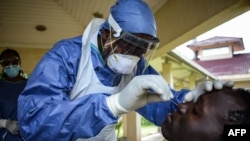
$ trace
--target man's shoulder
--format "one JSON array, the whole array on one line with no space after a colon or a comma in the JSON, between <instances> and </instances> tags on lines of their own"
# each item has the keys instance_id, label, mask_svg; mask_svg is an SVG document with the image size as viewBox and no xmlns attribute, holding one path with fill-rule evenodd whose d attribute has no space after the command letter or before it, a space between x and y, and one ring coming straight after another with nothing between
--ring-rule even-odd
<instances>
[{"instance_id":1,"label":"man's shoulder","mask_svg":"<svg viewBox=\"0 0 250 141\"><path fill-rule=\"evenodd\" d=\"M75 36L77 37L67 38L63 39L55 43L52 49L50 50L54 51L65 50L69 51L71 50L75 50L79 51L77 50L81 49L82 43L82 36Z\"/></svg>"},{"instance_id":2,"label":"man's shoulder","mask_svg":"<svg viewBox=\"0 0 250 141\"><path fill-rule=\"evenodd\" d=\"M69 43L73 44L71 43L77 44L81 44L82 42L82 35L78 35L80 36L70 37L72 38L66 38L62 39L55 44L59 44L64 43L65 44L66 43L71 44Z\"/></svg>"}]
</instances>

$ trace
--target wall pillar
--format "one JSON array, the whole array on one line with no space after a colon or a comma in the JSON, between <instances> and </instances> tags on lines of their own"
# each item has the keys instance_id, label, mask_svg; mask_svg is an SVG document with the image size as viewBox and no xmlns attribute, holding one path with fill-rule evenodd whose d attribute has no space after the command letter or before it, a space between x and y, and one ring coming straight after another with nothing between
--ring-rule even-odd
<instances>
[{"instance_id":1,"label":"wall pillar","mask_svg":"<svg viewBox=\"0 0 250 141\"><path fill-rule=\"evenodd\" d=\"M123 136L126 137L127 137L127 128L128 130L127 126L128 122L127 121L127 114L123 114L122 116L122 120L123 132Z\"/></svg>"},{"instance_id":2,"label":"wall pillar","mask_svg":"<svg viewBox=\"0 0 250 141\"><path fill-rule=\"evenodd\" d=\"M127 128L126 129L127 141L141 141L141 116L135 112L129 112L127 115L127 121L130 121L126 123Z\"/></svg>"},{"instance_id":3,"label":"wall pillar","mask_svg":"<svg viewBox=\"0 0 250 141\"><path fill-rule=\"evenodd\" d=\"M196 75L195 77L194 73L191 73L189 76L189 89L191 90L195 88L196 86Z\"/></svg>"},{"instance_id":4,"label":"wall pillar","mask_svg":"<svg viewBox=\"0 0 250 141\"><path fill-rule=\"evenodd\" d=\"M166 60L165 61L162 65L162 75L164 78L172 88L174 88L174 84L172 83L174 83L173 79L172 70L172 64Z\"/></svg>"}]
</instances>

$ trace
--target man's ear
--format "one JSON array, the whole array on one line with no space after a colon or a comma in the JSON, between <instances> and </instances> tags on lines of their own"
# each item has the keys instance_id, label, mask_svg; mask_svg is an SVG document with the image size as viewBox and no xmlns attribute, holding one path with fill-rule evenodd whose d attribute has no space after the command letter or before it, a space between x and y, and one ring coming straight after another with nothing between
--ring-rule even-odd
<instances>
[{"instance_id":1,"label":"man's ear","mask_svg":"<svg viewBox=\"0 0 250 141\"><path fill-rule=\"evenodd\" d=\"M102 32L101 36L103 40L107 41L106 40L108 39L110 32L109 34L109 30L103 29Z\"/></svg>"},{"instance_id":2,"label":"man's ear","mask_svg":"<svg viewBox=\"0 0 250 141\"><path fill-rule=\"evenodd\" d=\"M102 55L104 43L106 42L109 37L109 30L103 29L101 30L101 34L98 35L98 47Z\"/></svg>"}]
</instances>

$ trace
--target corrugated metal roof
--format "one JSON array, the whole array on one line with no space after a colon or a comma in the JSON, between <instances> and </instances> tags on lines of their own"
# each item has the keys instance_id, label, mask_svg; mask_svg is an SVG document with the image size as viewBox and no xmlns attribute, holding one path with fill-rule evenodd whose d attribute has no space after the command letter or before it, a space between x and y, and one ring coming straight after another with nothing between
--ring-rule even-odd
<instances>
[{"instance_id":1,"label":"corrugated metal roof","mask_svg":"<svg viewBox=\"0 0 250 141\"><path fill-rule=\"evenodd\" d=\"M207 61L193 60L197 63L203 67L216 76L227 75L245 74L249 74L250 72L250 53L246 54L236 54L232 56L234 57L227 59L213 60Z\"/></svg>"}]
</instances>

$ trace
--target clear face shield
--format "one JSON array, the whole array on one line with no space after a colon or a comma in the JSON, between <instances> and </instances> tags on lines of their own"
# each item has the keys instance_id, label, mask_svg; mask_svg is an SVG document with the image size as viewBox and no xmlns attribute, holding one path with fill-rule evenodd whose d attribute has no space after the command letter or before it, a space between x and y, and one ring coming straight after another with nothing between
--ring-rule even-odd
<instances>
[{"instance_id":1,"label":"clear face shield","mask_svg":"<svg viewBox=\"0 0 250 141\"><path fill-rule=\"evenodd\" d=\"M131 55L139 57L145 56L143 57L149 56L150 59L152 55L151 53L158 47L159 43L159 39L157 38L155 38L149 35L143 34L133 34L122 30L118 24L113 18L112 15L110 15L108 20L110 25L111 25L110 30L110 36L108 40L106 42L103 49L103 56L106 61L106 59L107 57L112 54L118 54ZM111 28L112 26L112 30Z\"/></svg>"},{"instance_id":2,"label":"clear face shield","mask_svg":"<svg viewBox=\"0 0 250 141\"><path fill-rule=\"evenodd\" d=\"M152 50L156 49L159 44L159 40L156 38L150 39L152 40L141 38L135 35L128 32L122 32L120 36L121 37L111 37L106 43L104 46L103 53L104 58L108 57L111 54L117 53L127 55L131 55L139 57L145 56L149 54Z\"/></svg>"}]
</instances>

